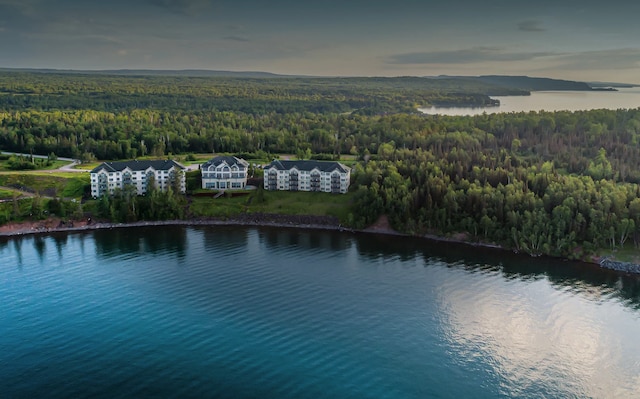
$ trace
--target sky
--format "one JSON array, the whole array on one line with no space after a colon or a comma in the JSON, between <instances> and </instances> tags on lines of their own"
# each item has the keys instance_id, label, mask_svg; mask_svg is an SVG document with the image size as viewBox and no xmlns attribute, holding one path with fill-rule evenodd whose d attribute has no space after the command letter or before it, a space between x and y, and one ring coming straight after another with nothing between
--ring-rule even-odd
<instances>
[{"instance_id":1,"label":"sky","mask_svg":"<svg viewBox=\"0 0 640 399\"><path fill-rule=\"evenodd\" d=\"M0 0L0 68L44 68L90 70L115 69L195 69L268 72L284 74L332 76L411 76L499 74L536 76L586 81L640 83L640 2L627 0L465 0L461 1L401 0L323 0L317 1L261 0Z\"/></svg>"}]
</instances>

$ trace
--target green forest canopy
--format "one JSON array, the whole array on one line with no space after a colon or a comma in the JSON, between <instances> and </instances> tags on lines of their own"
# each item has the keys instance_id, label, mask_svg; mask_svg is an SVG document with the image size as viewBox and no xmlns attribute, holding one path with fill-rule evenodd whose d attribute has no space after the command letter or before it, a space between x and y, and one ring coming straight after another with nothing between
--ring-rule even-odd
<instances>
[{"instance_id":1,"label":"green forest canopy","mask_svg":"<svg viewBox=\"0 0 640 399\"><path fill-rule=\"evenodd\" d=\"M640 245L640 110L598 110L578 112L538 112L482 115L470 117L427 116L414 111L419 104L484 102L496 87L490 85L452 79L392 78L225 78L169 76L123 76L16 73L0 73L0 148L5 150L107 160L192 153L292 153L308 149L313 153L358 155L361 162L354 170L354 203L348 224L363 227L385 213L397 229L415 234L464 232L475 238L499 243L533 254L551 254L580 257L602 247L622 247L629 239Z\"/></svg>"}]
</instances>

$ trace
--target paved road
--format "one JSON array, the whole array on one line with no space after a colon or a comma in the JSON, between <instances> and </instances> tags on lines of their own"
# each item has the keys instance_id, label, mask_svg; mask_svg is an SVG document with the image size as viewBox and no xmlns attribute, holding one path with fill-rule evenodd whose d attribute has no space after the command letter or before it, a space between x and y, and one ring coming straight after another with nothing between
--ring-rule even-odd
<instances>
[{"instance_id":1,"label":"paved road","mask_svg":"<svg viewBox=\"0 0 640 399\"><path fill-rule=\"evenodd\" d=\"M79 172L81 173L89 171L81 169L76 169L74 168L75 166L80 164L80 160L72 160L72 162L57 169L57 171L70 172Z\"/></svg>"}]
</instances>

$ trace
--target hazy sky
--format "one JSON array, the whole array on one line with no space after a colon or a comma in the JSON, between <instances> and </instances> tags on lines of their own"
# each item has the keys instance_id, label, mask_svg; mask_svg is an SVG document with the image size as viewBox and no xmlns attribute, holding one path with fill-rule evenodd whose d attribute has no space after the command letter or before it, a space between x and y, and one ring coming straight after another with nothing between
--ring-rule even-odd
<instances>
[{"instance_id":1,"label":"hazy sky","mask_svg":"<svg viewBox=\"0 0 640 399\"><path fill-rule=\"evenodd\" d=\"M65 69L198 69L260 71L288 74L361 76L519 74L581 80L615 81L640 83L640 2L625 0L487 0L483 1L377 0L320 0L315 2L280 0L0 0L0 67L60 68Z\"/></svg>"}]
</instances>

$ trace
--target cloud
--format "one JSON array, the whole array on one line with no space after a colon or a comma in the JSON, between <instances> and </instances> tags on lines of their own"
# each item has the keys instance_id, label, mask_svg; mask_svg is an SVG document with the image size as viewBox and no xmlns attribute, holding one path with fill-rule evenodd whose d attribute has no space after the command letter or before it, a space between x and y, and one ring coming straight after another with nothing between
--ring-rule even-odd
<instances>
[{"instance_id":1,"label":"cloud","mask_svg":"<svg viewBox=\"0 0 640 399\"><path fill-rule=\"evenodd\" d=\"M202 10L206 8L211 5L212 1L210 0L146 0L153 5L175 13L187 13L191 14Z\"/></svg>"},{"instance_id":2,"label":"cloud","mask_svg":"<svg viewBox=\"0 0 640 399\"><path fill-rule=\"evenodd\" d=\"M557 58L558 63L553 68L567 69L572 70L612 70L635 69L640 69L640 48L621 48L619 49L613 49L590 51L568 54Z\"/></svg>"},{"instance_id":3,"label":"cloud","mask_svg":"<svg viewBox=\"0 0 640 399\"><path fill-rule=\"evenodd\" d=\"M13 19L17 17L34 17L39 16L39 12L42 6L41 0L0 0L0 16L7 17L9 19Z\"/></svg>"},{"instance_id":4,"label":"cloud","mask_svg":"<svg viewBox=\"0 0 640 399\"><path fill-rule=\"evenodd\" d=\"M19 8L24 8L33 6L34 1L11 0L0 0L0 6L7 6Z\"/></svg>"},{"instance_id":5,"label":"cloud","mask_svg":"<svg viewBox=\"0 0 640 399\"><path fill-rule=\"evenodd\" d=\"M224 40L240 42L250 42L250 40L244 37L236 36L230 35L232 36L227 36L223 37Z\"/></svg>"},{"instance_id":6,"label":"cloud","mask_svg":"<svg viewBox=\"0 0 640 399\"><path fill-rule=\"evenodd\" d=\"M542 32L547 30L540 26L541 25L540 21L530 20L526 20L519 23L518 24L518 30L528 32Z\"/></svg>"},{"instance_id":7,"label":"cloud","mask_svg":"<svg viewBox=\"0 0 640 399\"><path fill-rule=\"evenodd\" d=\"M558 53L546 52L509 52L497 47L476 47L476 48L448 51L415 52L392 55L388 58L387 63L394 64L465 64L478 62L497 61L524 61L539 58L559 55Z\"/></svg>"}]
</instances>

